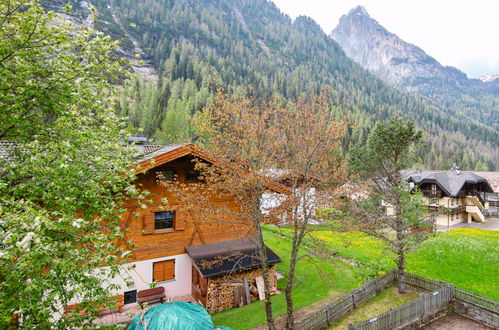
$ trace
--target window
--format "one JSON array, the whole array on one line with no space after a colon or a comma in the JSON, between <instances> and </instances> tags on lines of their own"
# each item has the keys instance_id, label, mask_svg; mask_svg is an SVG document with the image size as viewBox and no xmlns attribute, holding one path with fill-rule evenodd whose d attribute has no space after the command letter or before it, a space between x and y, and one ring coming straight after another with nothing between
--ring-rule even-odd
<instances>
[{"instance_id":1,"label":"window","mask_svg":"<svg viewBox=\"0 0 499 330\"><path fill-rule=\"evenodd\" d=\"M166 211L162 211L164 212L155 212L154 215L154 229L156 230L169 229L173 229L174 227L174 212Z\"/></svg>"},{"instance_id":2,"label":"window","mask_svg":"<svg viewBox=\"0 0 499 330\"><path fill-rule=\"evenodd\" d=\"M437 189L436 184L432 184L431 186L431 190L434 191L438 190L436 189L436 187Z\"/></svg>"},{"instance_id":3,"label":"window","mask_svg":"<svg viewBox=\"0 0 499 330\"><path fill-rule=\"evenodd\" d=\"M431 205L438 205L438 199L436 198L430 198L429 203Z\"/></svg>"},{"instance_id":4,"label":"window","mask_svg":"<svg viewBox=\"0 0 499 330\"><path fill-rule=\"evenodd\" d=\"M130 291L124 292L124 304L128 304L133 303L137 301L137 290L134 290Z\"/></svg>"},{"instance_id":5,"label":"window","mask_svg":"<svg viewBox=\"0 0 499 330\"><path fill-rule=\"evenodd\" d=\"M161 282L175 279L175 259L171 259L173 260L167 260L153 263L153 281L156 282Z\"/></svg>"},{"instance_id":6,"label":"window","mask_svg":"<svg viewBox=\"0 0 499 330\"><path fill-rule=\"evenodd\" d=\"M169 182L174 181L175 175L175 171L171 170L166 170L162 171L158 171L157 173L158 181L160 181Z\"/></svg>"},{"instance_id":7,"label":"window","mask_svg":"<svg viewBox=\"0 0 499 330\"><path fill-rule=\"evenodd\" d=\"M189 170L187 171L186 172L186 182L190 182L192 183L199 182L201 181L199 177L200 173L199 171L195 170Z\"/></svg>"}]
</instances>

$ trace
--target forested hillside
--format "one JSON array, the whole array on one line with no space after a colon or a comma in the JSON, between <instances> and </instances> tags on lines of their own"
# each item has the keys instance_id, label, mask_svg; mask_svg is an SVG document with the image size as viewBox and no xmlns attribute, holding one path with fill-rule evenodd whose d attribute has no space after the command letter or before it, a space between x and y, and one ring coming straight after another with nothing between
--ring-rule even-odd
<instances>
[{"instance_id":1,"label":"forested hillside","mask_svg":"<svg viewBox=\"0 0 499 330\"><path fill-rule=\"evenodd\" d=\"M314 21L306 17L300 17L293 21L285 15L271 2L264 0L93 0L97 15L94 27L122 41L123 54L131 54L137 47L132 41L138 42L144 59L155 67L159 77L158 81L142 79L126 83L116 111L123 116L129 117L130 129L136 131L142 128L145 135L159 142L187 140L196 136L195 119L200 110L210 103L217 88L222 87L229 93L246 93L258 99L278 93L290 101L303 92L318 93L322 86L331 86L336 116L353 121L357 125L348 130L344 146L345 153L353 145L363 143L375 122L397 114L416 121L417 125L425 131L428 143L422 154L425 167L447 169L455 162L463 169L496 169L499 162L499 133L452 111L438 106L425 98L401 92L388 86L348 58L337 43L326 35Z\"/></svg>"}]
</instances>

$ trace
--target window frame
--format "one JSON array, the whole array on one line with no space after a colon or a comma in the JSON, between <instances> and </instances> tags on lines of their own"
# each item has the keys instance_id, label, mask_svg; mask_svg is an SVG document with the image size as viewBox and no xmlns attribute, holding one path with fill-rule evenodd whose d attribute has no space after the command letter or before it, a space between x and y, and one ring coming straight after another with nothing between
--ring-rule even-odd
<instances>
[{"instance_id":1,"label":"window frame","mask_svg":"<svg viewBox=\"0 0 499 330\"><path fill-rule=\"evenodd\" d=\"M176 259L174 258L175 259L170 259L155 261L157 262L152 262L152 272L151 276L152 278L152 282L161 283L165 282L172 281L176 280ZM155 277L155 265L163 263L169 263L169 262L173 263L173 277L171 278L167 278L160 280L156 280Z\"/></svg>"},{"instance_id":2,"label":"window frame","mask_svg":"<svg viewBox=\"0 0 499 330\"><path fill-rule=\"evenodd\" d=\"M170 231L175 230L176 211L168 211L164 210L166 211L160 211L154 212L154 230L155 232L162 231ZM163 228L157 228L158 220L162 221L166 221L168 219L157 219L157 215L164 213L169 213L172 215L171 220L171 227Z\"/></svg>"}]
</instances>

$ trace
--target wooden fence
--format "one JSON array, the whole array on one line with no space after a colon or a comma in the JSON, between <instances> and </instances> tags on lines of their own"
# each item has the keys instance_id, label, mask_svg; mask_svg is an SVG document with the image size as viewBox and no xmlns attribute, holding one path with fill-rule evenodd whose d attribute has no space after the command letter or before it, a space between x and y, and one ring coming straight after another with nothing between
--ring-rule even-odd
<instances>
[{"instance_id":1,"label":"wooden fence","mask_svg":"<svg viewBox=\"0 0 499 330\"><path fill-rule=\"evenodd\" d=\"M492 299L481 296L469 291L462 289L454 288L454 298L469 303L482 307L494 312L499 312L499 302L495 301ZM405 273L405 280L406 284L423 288L432 291L437 289L442 286L449 285L446 283L441 281L437 281L417 275L409 273Z\"/></svg>"},{"instance_id":2,"label":"wooden fence","mask_svg":"<svg viewBox=\"0 0 499 330\"><path fill-rule=\"evenodd\" d=\"M451 300L454 299L472 304L495 313L499 313L499 303L493 300L462 289L458 289L444 282L435 280L409 273L405 273L405 284L419 287L433 292L425 295L405 305L387 312L369 320L353 325L349 325L349 329L384 329L397 327L418 319L423 316L427 316L438 312L448 307ZM368 300L372 298L385 288L398 281L398 273L394 269L372 280L316 311L295 322L295 329L298 330L323 328L338 320Z\"/></svg>"},{"instance_id":3,"label":"wooden fence","mask_svg":"<svg viewBox=\"0 0 499 330\"><path fill-rule=\"evenodd\" d=\"M326 327L335 321L341 318L360 305L370 299L376 296L380 291L393 284L396 279L396 274L395 270L392 270L372 280L353 290L349 293L330 303L324 306L319 310L306 316L302 319L295 322L295 330L310 329L318 329Z\"/></svg>"},{"instance_id":4,"label":"wooden fence","mask_svg":"<svg viewBox=\"0 0 499 330\"><path fill-rule=\"evenodd\" d=\"M444 286L435 291L421 296L415 300L397 308L384 313L378 316L362 322L353 325L349 324L348 330L373 330L392 329L404 326L412 322L437 313L447 308L453 296L454 288L453 286Z\"/></svg>"},{"instance_id":5,"label":"wooden fence","mask_svg":"<svg viewBox=\"0 0 499 330\"><path fill-rule=\"evenodd\" d=\"M454 293L454 298L469 303L474 304L481 307L489 310L496 313L499 313L499 302L492 299L481 296L469 291L461 289L455 288Z\"/></svg>"}]
</instances>

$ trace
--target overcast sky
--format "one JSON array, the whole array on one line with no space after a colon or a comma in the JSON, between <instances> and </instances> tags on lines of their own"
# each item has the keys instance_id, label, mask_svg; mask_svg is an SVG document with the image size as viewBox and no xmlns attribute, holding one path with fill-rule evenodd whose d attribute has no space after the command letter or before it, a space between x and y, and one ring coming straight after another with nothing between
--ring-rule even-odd
<instances>
[{"instance_id":1,"label":"overcast sky","mask_svg":"<svg viewBox=\"0 0 499 330\"><path fill-rule=\"evenodd\" d=\"M476 77L486 73L499 73L499 0L325 0L272 0L283 12L294 18L299 15L311 16L319 24L328 35L338 23L340 17L357 5L363 5L371 17L375 19L383 26L407 42L417 45L442 64L457 67L472 77Z\"/></svg>"}]
</instances>

